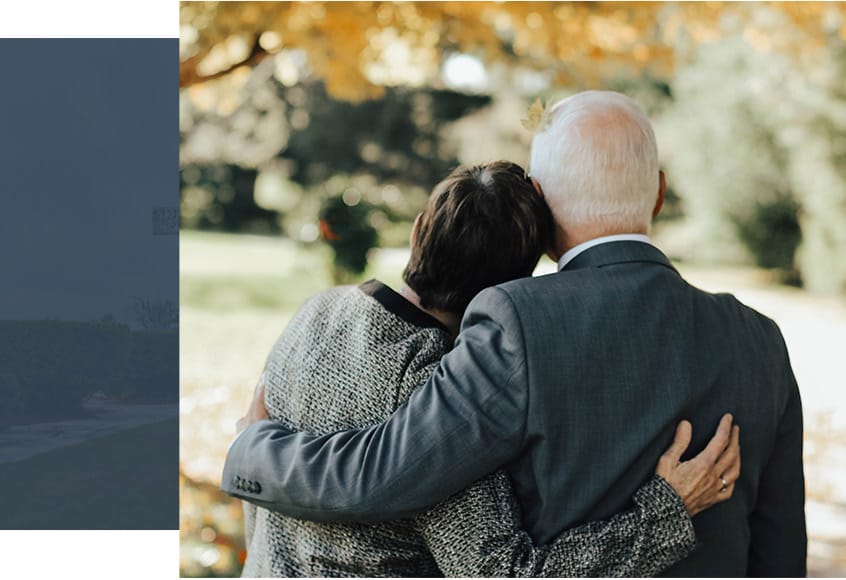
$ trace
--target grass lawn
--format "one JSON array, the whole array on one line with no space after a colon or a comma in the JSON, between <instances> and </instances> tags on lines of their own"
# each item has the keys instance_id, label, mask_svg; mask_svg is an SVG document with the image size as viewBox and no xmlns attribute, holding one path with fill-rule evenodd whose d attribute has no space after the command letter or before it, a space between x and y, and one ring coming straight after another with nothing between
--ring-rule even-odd
<instances>
[{"instance_id":1,"label":"grass lawn","mask_svg":"<svg viewBox=\"0 0 846 580\"><path fill-rule=\"evenodd\" d=\"M39 455L27 460L0 466L0 529L177 529L178 522L178 420L172 419L131 429Z\"/></svg>"}]
</instances>

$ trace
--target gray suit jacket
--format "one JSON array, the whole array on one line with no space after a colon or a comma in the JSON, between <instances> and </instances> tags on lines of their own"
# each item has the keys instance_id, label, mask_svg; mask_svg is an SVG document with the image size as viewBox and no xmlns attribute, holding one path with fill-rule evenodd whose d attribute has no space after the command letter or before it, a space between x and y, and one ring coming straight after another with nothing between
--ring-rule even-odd
<instances>
[{"instance_id":1,"label":"gray suit jacket","mask_svg":"<svg viewBox=\"0 0 846 580\"><path fill-rule=\"evenodd\" d=\"M624 510L636 488L649 478L678 421L688 417L695 427L691 454L703 448L723 411L732 412L741 428L743 471L733 498L695 517L694 523L701 545L692 555L667 571L668 576L804 576L806 569L801 401L783 340L775 323L726 294L709 294L687 284L658 249L640 242L613 242L596 246L579 255L560 273L511 282L482 292L467 309L457 343L430 379L385 423L366 429L319 436L288 432L266 421L247 429L229 451L241 460L249 452L252 462L238 466L263 479L261 494L245 493L246 499L298 517L321 520L378 520L415 514L502 465L513 478L527 530L542 545L563 529Z\"/></svg>"}]
</instances>

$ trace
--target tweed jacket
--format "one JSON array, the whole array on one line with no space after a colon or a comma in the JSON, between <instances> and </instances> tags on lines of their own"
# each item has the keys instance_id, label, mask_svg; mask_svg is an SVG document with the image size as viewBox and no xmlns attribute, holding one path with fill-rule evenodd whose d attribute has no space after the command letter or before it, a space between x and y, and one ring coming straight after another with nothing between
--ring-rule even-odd
<instances>
[{"instance_id":1,"label":"tweed jacket","mask_svg":"<svg viewBox=\"0 0 846 580\"><path fill-rule=\"evenodd\" d=\"M416 518L373 524L313 522L288 517L245 502L247 557L243 576L387 576L419 576L649 576L658 572L686 555L695 542L692 526L680 499L666 482L656 476L634 494L634 507L606 521L593 522L565 532L548 545L538 548L520 527L521 513L508 476L500 470ZM358 287L337 287L313 297L296 314L271 351L265 367L266 385L265 401L269 416L290 429L324 433L382 422L428 378L442 356L452 347L451 338L439 322L381 283L372 280ZM257 483L236 480L236 487L255 489Z\"/></svg>"}]
</instances>

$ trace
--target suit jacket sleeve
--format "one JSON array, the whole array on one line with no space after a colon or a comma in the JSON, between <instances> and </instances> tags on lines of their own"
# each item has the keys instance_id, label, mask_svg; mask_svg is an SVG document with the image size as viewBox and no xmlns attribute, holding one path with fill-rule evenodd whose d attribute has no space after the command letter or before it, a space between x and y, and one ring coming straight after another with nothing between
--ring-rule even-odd
<instances>
[{"instance_id":1,"label":"suit jacket sleeve","mask_svg":"<svg viewBox=\"0 0 846 580\"><path fill-rule=\"evenodd\" d=\"M772 454L762 474L754 510L749 517L751 536L747 575L754 577L805 577L807 572L807 540L804 509L805 489L802 458L803 436L803 423L801 402L797 383L788 361L786 348L783 349L790 388L789 398L781 420Z\"/></svg>"},{"instance_id":2,"label":"suit jacket sleeve","mask_svg":"<svg viewBox=\"0 0 846 580\"><path fill-rule=\"evenodd\" d=\"M446 498L516 457L523 448L528 401L527 368L524 353L523 328L508 295L499 288L490 288L476 297L465 315L460 336L428 382L418 390L386 422L366 429L345 431L322 436L290 432L277 423L262 420L245 429L230 446L223 473L222 488L226 493L296 518L320 521L380 521L412 516Z\"/></svg>"},{"instance_id":3,"label":"suit jacket sleeve","mask_svg":"<svg viewBox=\"0 0 846 580\"><path fill-rule=\"evenodd\" d=\"M653 576L686 556L695 545L693 525L681 499L667 482L656 475L634 494L634 507L607 520L592 522L563 532L551 544L537 548L527 533L520 528L520 513L508 476L498 471L417 518L417 526L442 572L449 577L642 577Z\"/></svg>"}]
</instances>

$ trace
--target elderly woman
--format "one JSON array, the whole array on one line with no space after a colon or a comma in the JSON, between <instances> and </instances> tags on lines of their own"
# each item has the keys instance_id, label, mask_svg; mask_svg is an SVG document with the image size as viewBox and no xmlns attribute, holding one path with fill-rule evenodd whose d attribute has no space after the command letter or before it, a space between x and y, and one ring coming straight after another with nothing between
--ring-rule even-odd
<instances>
[{"instance_id":1,"label":"elderly woman","mask_svg":"<svg viewBox=\"0 0 846 580\"><path fill-rule=\"evenodd\" d=\"M517 165L505 161L454 170L434 191L426 207L415 222L411 238L411 256L403 276L405 285L397 292L375 279L358 286L336 287L311 298L294 317L270 353L251 413L254 418L266 415L292 429L321 433L378 423L390 415L431 375L441 356L450 349L465 307L481 289L530 274L550 242L552 223L548 208ZM696 541L689 516L731 496L731 489L719 491L718 474L740 467L736 432L729 444L730 418L725 418L708 448L695 458L683 463L678 460L690 440L690 425L683 421L655 476L635 493L632 508L606 521L593 522L562 532L554 542L538 548L521 528L521 513L505 472L493 474L416 518L375 524L319 523L294 519L245 502L248 554L243 576L523 576L652 576L687 555ZM260 503L261 482L241 479L236 465L227 464L223 485L225 491Z\"/></svg>"}]
</instances>

